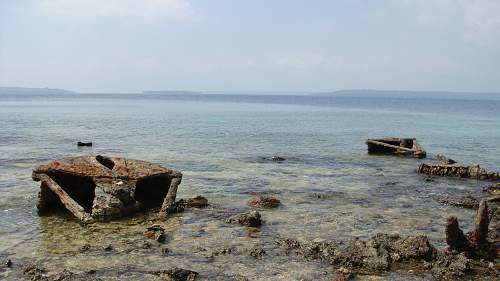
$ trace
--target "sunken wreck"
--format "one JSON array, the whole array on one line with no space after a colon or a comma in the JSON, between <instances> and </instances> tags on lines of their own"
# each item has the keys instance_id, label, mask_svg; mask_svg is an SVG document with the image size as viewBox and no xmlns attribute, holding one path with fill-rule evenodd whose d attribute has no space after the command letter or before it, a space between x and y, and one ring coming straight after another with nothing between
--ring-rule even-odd
<instances>
[{"instance_id":1,"label":"sunken wreck","mask_svg":"<svg viewBox=\"0 0 500 281\"><path fill-rule=\"evenodd\" d=\"M32 175L33 180L41 182L38 198L37 209L41 212L64 206L68 210L83 223L90 223L96 221L106 221L133 214L139 210L161 206L160 215L165 216L176 209L176 195L178 187L182 179L182 173L145 161L97 155L66 158L54 161L48 164L39 166L34 169Z\"/></svg>"},{"instance_id":2,"label":"sunken wreck","mask_svg":"<svg viewBox=\"0 0 500 281\"><path fill-rule=\"evenodd\" d=\"M368 154L391 154L403 156L408 156L418 158L426 158L426 152L423 147L419 144L415 138L400 138L388 137L390 138L372 139L365 140L368 147Z\"/></svg>"}]
</instances>

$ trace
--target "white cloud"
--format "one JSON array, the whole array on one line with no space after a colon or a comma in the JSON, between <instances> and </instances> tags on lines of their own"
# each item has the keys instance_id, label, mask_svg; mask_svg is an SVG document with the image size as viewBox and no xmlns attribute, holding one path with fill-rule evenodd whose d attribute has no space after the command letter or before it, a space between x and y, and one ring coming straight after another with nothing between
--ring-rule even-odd
<instances>
[{"instance_id":1,"label":"white cloud","mask_svg":"<svg viewBox=\"0 0 500 281\"><path fill-rule=\"evenodd\" d=\"M114 17L131 18L139 19L148 21L169 20L181 21L197 19L198 15L187 0L39 0L39 6L42 11L50 14L78 18Z\"/></svg>"}]
</instances>

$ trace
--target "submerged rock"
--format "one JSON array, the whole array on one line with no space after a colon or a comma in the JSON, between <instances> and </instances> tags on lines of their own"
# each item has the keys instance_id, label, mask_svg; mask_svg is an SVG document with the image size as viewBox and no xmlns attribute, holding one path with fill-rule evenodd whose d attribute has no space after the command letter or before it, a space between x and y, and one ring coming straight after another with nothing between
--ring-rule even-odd
<instances>
[{"instance_id":1,"label":"submerged rock","mask_svg":"<svg viewBox=\"0 0 500 281\"><path fill-rule=\"evenodd\" d=\"M269 197L258 195L258 196L250 200L249 199L248 205L255 208L275 208L279 206L281 202L276 198L271 196Z\"/></svg>"},{"instance_id":2,"label":"submerged rock","mask_svg":"<svg viewBox=\"0 0 500 281\"><path fill-rule=\"evenodd\" d=\"M449 196L439 198L436 200L440 203L453 206L470 209L476 209L479 207L480 199L471 195L466 195L468 196L456 197L447 197Z\"/></svg>"},{"instance_id":3,"label":"submerged rock","mask_svg":"<svg viewBox=\"0 0 500 281\"><path fill-rule=\"evenodd\" d=\"M174 281L194 281L198 275L198 273L197 272L185 269L174 267L174 268L167 270L153 272L153 274L160 276L163 280Z\"/></svg>"},{"instance_id":4,"label":"submerged rock","mask_svg":"<svg viewBox=\"0 0 500 281\"><path fill-rule=\"evenodd\" d=\"M254 247L250 252L250 256L251 256L257 259L261 259L266 253L266 252L263 248L259 247Z\"/></svg>"},{"instance_id":5,"label":"submerged rock","mask_svg":"<svg viewBox=\"0 0 500 281\"><path fill-rule=\"evenodd\" d=\"M154 225L152 226L147 228L147 229L144 233L145 236L156 241L160 243L164 243L166 239L165 229L159 225Z\"/></svg>"},{"instance_id":6,"label":"submerged rock","mask_svg":"<svg viewBox=\"0 0 500 281\"><path fill-rule=\"evenodd\" d=\"M253 227L257 227L261 226L262 222L260 213L256 211L250 211L250 212L242 214L238 214L231 217L225 220L226 223L237 224L239 224L245 226Z\"/></svg>"}]
</instances>

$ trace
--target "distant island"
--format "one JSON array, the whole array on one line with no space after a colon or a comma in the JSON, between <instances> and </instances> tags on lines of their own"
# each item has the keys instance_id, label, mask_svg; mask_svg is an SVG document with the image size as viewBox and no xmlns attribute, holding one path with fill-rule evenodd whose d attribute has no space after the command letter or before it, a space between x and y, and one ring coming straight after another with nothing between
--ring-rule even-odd
<instances>
[{"instance_id":1,"label":"distant island","mask_svg":"<svg viewBox=\"0 0 500 281\"><path fill-rule=\"evenodd\" d=\"M143 91L143 94L151 94L170 95L198 95L203 94L202 92L192 91L176 90L178 91L172 90L165 90L161 91Z\"/></svg>"},{"instance_id":2,"label":"distant island","mask_svg":"<svg viewBox=\"0 0 500 281\"><path fill-rule=\"evenodd\" d=\"M76 92L68 90L52 88L37 88L15 87L0 87L0 95L50 95L73 94L77 94Z\"/></svg>"},{"instance_id":3,"label":"distant island","mask_svg":"<svg viewBox=\"0 0 500 281\"><path fill-rule=\"evenodd\" d=\"M347 90L341 90L329 92L314 92L309 94L315 96L330 97L369 97L398 98L438 98L451 98L470 99L476 97L497 99L500 97L500 93L484 92L464 92L442 91L426 91L404 90L385 90L363 89L351 89Z\"/></svg>"}]
</instances>

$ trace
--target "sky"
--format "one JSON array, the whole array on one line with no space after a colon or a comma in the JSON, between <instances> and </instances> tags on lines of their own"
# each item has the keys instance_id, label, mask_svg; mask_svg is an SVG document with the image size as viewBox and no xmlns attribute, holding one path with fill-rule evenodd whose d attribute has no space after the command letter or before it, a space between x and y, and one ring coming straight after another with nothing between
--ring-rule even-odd
<instances>
[{"instance_id":1,"label":"sky","mask_svg":"<svg viewBox=\"0 0 500 281\"><path fill-rule=\"evenodd\" d=\"M425 90L483 92L500 92L500 0L221 0L0 0L0 86L47 87L62 88L84 92L139 92L145 90L246 91L296 91L317 92L347 89Z\"/></svg>"}]
</instances>

